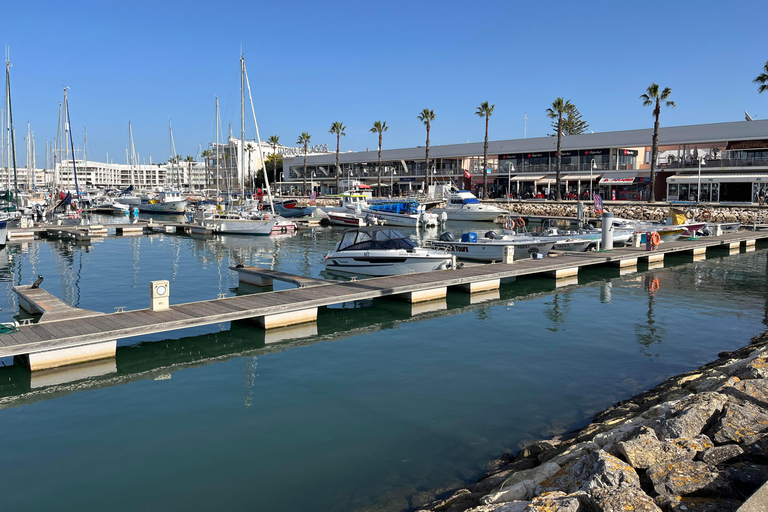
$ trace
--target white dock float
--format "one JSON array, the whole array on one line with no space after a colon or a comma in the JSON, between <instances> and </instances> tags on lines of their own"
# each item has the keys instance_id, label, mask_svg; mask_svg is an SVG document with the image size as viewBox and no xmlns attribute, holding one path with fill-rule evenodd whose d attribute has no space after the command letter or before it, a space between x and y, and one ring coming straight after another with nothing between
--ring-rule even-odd
<instances>
[{"instance_id":1,"label":"white dock float","mask_svg":"<svg viewBox=\"0 0 768 512\"><path fill-rule=\"evenodd\" d=\"M554 270L547 273L548 276L553 278L558 279L570 278L574 276L578 276L579 271L579 267L569 267L571 268L566 268Z\"/></svg>"},{"instance_id":2,"label":"white dock float","mask_svg":"<svg viewBox=\"0 0 768 512\"><path fill-rule=\"evenodd\" d=\"M447 287L439 287L437 288L404 293L396 296L401 300L411 303L425 302L445 298L447 294Z\"/></svg>"},{"instance_id":3,"label":"white dock float","mask_svg":"<svg viewBox=\"0 0 768 512\"><path fill-rule=\"evenodd\" d=\"M495 290L499 289L500 285L500 279L493 279L493 280L474 282L469 283L460 285L456 288L469 293L474 293L483 292L491 290Z\"/></svg>"},{"instance_id":4,"label":"white dock float","mask_svg":"<svg viewBox=\"0 0 768 512\"><path fill-rule=\"evenodd\" d=\"M311 322L316 322L317 316L318 308L310 308L302 310L283 313L279 313L257 317L255 319L256 324L260 327L266 330L284 327Z\"/></svg>"}]
</instances>

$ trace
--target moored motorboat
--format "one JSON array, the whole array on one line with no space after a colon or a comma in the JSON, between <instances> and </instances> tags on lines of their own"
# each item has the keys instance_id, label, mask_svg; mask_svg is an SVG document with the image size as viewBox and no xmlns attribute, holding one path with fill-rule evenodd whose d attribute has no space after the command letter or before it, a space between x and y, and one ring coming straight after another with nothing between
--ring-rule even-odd
<instances>
[{"instance_id":1,"label":"moored motorboat","mask_svg":"<svg viewBox=\"0 0 768 512\"><path fill-rule=\"evenodd\" d=\"M500 216L509 213L508 210L502 209L495 206L481 203L475 195L468 191L462 190L453 193L447 198L445 208L435 208L431 210L432 213L439 214L445 213L448 221L493 221Z\"/></svg>"},{"instance_id":2,"label":"moored motorboat","mask_svg":"<svg viewBox=\"0 0 768 512\"><path fill-rule=\"evenodd\" d=\"M161 191L156 193L146 195L142 197L138 208L140 212L145 213L174 214L184 214L187 204L186 199L181 196L180 192L176 191ZM122 196L121 200L127 199Z\"/></svg>"},{"instance_id":3,"label":"moored motorboat","mask_svg":"<svg viewBox=\"0 0 768 512\"><path fill-rule=\"evenodd\" d=\"M383 227L362 227L345 231L341 240L334 250L325 257L325 267L328 271L347 274L378 276L398 275L456 268L456 258L445 251L422 248L397 230Z\"/></svg>"},{"instance_id":4,"label":"moored motorboat","mask_svg":"<svg viewBox=\"0 0 768 512\"><path fill-rule=\"evenodd\" d=\"M465 233L458 242L450 232L442 234L440 239L431 241L431 248L447 251L461 259L480 261L506 261L505 251L512 249L514 260L542 257L546 256L553 247L557 240L545 240L528 237L513 239L502 239L478 238L476 233Z\"/></svg>"}]
</instances>

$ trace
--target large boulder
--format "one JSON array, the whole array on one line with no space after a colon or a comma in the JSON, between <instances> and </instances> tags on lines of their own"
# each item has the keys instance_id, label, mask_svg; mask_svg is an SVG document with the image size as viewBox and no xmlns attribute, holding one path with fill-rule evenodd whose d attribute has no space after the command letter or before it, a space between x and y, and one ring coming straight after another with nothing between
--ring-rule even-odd
<instances>
[{"instance_id":1,"label":"large boulder","mask_svg":"<svg viewBox=\"0 0 768 512\"><path fill-rule=\"evenodd\" d=\"M635 436L627 440L618 443L617 450L634 469L645 469L651 466L665 462L680 460L692 460L698 452L702 452L714 445L705 435L700 435L695 438L684 438L669 440L659 440L654 430L646 427L639 427Z\"/></svg>"},{"instance_id":2,"label":"large boulder","mask_svg":"<svg viewBox=\"0 0 768 512\"><path fill-rule=\"evenodd\" d=\"M768 431L768 411L760 408L748 402L728 402L725 407L716 424L712 427L710 437L718 444L740 443L758 434L763 433Z\"/></svg>"},{"instance_id":3,"label":"large boulder","mask_svg":"<svg viewBox=\"0 0 768 512\"><path fill-rule=\"evenodd\" d=\"M674 461L654 465L647 469L646 474L652 483L656 493L663 495L685 495L696 493L706 496L719 496L724 490L723 480L719 478L719 471L714 467L700 461Z\"/></svg>"},{"instance_id":4,"label":"large boulder","mask_svg":"<svg viewBox=\"0 0 768 512\"><path fill-rule=\"evenodd\" d=\"M554 491L563 491L569 494L580 491L591 492L604 489L615 491L620 491L626 488L640 489L639 477L633 468L619 459L602 451L590 452L584 456L570 463L561 469L550 478L542 482L536 490L536 494Z\"/></svg>"},{"instance_id":5,"label":"large boulder","mask_svg":"<svg viewBox=\"0 0 768 512\"><path fill-rule=\"evenodd\" d=\"M692 395L682 400L672 407L666 419L657 420L651 423L660 438L692 438L702 433L706 426L718 416L726 401L726 396L716 392L705 392L696 395Z\"/></svg>"},{"instance_id":6,"label":"large boulder","mask_svg":"<svg viewBox=\"0 0 768 512\"><path fill-rule=\"evenodd\" d=\"M653 499L640 489L630 488L626 488L618 492L611 490L601 490L595 491L592 496L594 503L594 508L601 512L631 511L636 512L661 512L661 510L655 503Z\"/></svg>"},{"instance_id":7,"label":"large boulder","mask_svg":"<svg viewBox=\"0 0 768 512\"><path fill-rule=\"evenodd\" d=\"M759 379L755 379L741 380L733 384L731 387L736 390L741 392L766 404L768 408L768 378L761 378Z\"/></svg>"},{"instance_id":8,"label":"large boulder","mask_svg":"<svg viewBox=\"0 0 768 512\"><path fill-rule=\"evenodd\" d=\"M656 502L663 510L671 512L736 512L743 502L730 499L691 497L669 496L668 495L656 497Z\"/></svg>"},{"instance_id":9,"label":"large boulder","mask_svg":"<svg viewBox=\"0 0 768 512\"><path fill-rule=\"evenodd\" d=\"M534 498L526 510L526 512L584 512L589 510L593 510L594 506L590 497L584 492L578 492L573 494L569 494L559 491L549 492Z\"/></svg>"},{"instance_id":10,"label":"large boulder","mask_svg":"<svg viewBox=\"0 0 768 512\"><path fill-rule=\"evenodd\" d=\"M708 464L715 466L740 455L744 453L744 451L738 444L728 444L730 445L714 446L699 454L699 459Z\"/></svg>"},{"instance_id":11,"label":"large boulder","mask_svg":"<svg viewBox=\"0 0 768 512\"><path fill-rule=\"evenodd\" d=\"M734 373L734 376L743 379L763 379L768 378L768 357L758 357L748 362L742 367Z\"/></svg>"},{"instance_id":12,"label":"large boulder","mask_svg":"<svg viewBox=\"0 0 768 512\"><path fill-rule=\"evenodd\" d=\"M489 494L482 498L482 503L487 504L531 499L538 484L547 479L559 471L560 466L554 463L546 463L532 469L518 472L512 475L503 482L499 490Z\"/></svg>"}]
</instances>

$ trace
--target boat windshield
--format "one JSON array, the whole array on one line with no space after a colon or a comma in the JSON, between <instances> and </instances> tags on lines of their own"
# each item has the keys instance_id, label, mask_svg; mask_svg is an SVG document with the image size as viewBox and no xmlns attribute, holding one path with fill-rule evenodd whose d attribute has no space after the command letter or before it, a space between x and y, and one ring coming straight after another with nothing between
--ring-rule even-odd
<instances>
[{"instance_id":1,"label":"boat windshield","mask_svg":"<svg viewBox=\"0 0 768 512\"><path fill-rule=\"evenodd\" d=\"M463 198L463 203L466 204L480 204L480 201L475 197L471 197L469 198Z\"/></svg>"},{"instance_id":2,"label":"boat windshield","mask_svg":"<svg viewBox=\"0 0 768 512\"><path fill-rule=\"evenodd\" d=\"M415 248L416 244L396 230L390 229L380 229L378 230L352 231L345 233L339 247L339 251L354 250L395 249L404 249L409 250Z\"/></svg>"}]
</instances>

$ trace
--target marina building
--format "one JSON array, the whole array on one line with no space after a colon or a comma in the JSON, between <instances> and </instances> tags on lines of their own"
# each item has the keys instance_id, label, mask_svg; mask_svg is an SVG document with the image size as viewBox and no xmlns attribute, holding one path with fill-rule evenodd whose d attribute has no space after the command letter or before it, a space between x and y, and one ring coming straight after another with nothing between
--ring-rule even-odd
<instances>
[{"instance_id":1,"label":"marina building","mask_svg":"<svg viewBox=\"0 0 768 512\"><path fill-rule=\"evenodd\" d=\"M661 200L692 202L700 197L702 201L743 203L754 202L762 190L768 195L768 120L667 127L660 128L655 197ZM545 198L554 195L556 176L556 137L531 138L489 141L488 168L483 170L483 142L430 146L429 169L425 164L425 147L382 150L381 181L384 195L421 191L434 184L450 184L479 193L483 186L483 172L488 173L489 197ZM564 136L562 146L561 189L565 197L575 198L587 196L591 188L606 200L646 200L650 192L650 163L653 128ZM321 193L336 193L336 177L338 173L341 192L358 182L376 188L378 182L377 151L340 153L340 169L335 166L335 153L309 155L307 160L306 179ZM303 157L284 158L281 190L288 192L304 179Z\"/></svg>"}]
</instances>

